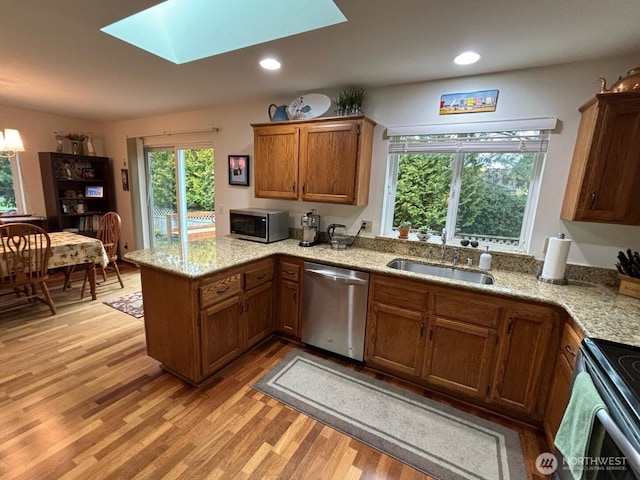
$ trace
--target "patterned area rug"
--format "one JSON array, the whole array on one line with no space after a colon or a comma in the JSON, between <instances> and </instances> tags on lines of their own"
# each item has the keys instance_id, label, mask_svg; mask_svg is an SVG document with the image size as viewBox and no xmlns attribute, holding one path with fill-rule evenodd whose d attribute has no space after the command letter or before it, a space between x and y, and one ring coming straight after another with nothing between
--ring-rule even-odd
<instances>
[{"instance_id":1,"label":"patterned area rug","mask_svg":"<svg viewBox=\"0 0 640 480\"><path fill-rule=\"evenodd\" d=\"M144 317L142 294L140 291L135 293L119 297L103 302L105 304L111 307L138 318Z\"/></svg>"},{"instance_id":2,"label":"patterned area rug","mask_svg":"<svg viewBox=\"0 0 640 480\"><path fill-rule=\"evenodd\" d=\"M323 423L363 442L429 475L442 480L521 480L527 477L519 436L516 431L431 400L328 361L300 351L293 351L254 384L253 388Z\"/></svg>"}]
</instances>

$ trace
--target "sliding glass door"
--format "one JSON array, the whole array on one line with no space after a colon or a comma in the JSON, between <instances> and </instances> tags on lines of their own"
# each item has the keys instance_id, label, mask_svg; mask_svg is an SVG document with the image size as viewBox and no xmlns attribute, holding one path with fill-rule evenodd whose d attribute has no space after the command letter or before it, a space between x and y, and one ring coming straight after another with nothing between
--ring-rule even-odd
<instances>
[{"instance_id":1,"label":"sliding glass door","mask_svg":"<svg viewBox=\"0 0 640 480\"><path fill-rule=\"evenodd\" d=\"M145 155L147 182L147 210L148 210L151 245L158 246L184 239L188 241L215 237L214 153L212 148L186 149L185 148L145 148Z\"/></svg>"}]
</instances>

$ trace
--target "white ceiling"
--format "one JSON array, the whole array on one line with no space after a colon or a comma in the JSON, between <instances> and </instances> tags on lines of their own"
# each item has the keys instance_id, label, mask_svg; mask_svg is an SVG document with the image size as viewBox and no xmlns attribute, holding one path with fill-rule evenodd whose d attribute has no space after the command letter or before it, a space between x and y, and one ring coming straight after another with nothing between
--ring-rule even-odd
<instances>
[{"instance_id":1,"label":"white ceiling","mask_svg":"<svg viewBox=\"0 0 640 480\"><path fill-rule=\"evenodd\" d=\"M286 97L318 90L341 88L353 83L370 87L463 76L632 54L640 54L640 0L493 0L485 2L470 0L335 0L348 22L178 66L98 31L101 27L156 4L158 0L0 0L0 104L74 117L102 121L141 117L150 115ZM475 66L455 66L453 56L471 48L483 56ZM262 71L257 61L268 54L280 58L284 67L278 72ZM240 19L236 27L241 31L244 23Z\"/></svg>"}]
</instances>

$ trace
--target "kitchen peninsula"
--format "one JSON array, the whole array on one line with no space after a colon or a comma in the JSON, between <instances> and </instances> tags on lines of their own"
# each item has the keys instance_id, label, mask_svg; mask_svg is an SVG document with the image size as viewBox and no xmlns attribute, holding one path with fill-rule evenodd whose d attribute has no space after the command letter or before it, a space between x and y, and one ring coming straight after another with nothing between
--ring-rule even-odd
<instances>
[{"instance_id":1,"label":"kitchen peninsula","mask_svg":"<svg viewBox=\"0 0 640 480\"><path fill-rule=\"evenodd\" d=\"M423 318L415 327L422 337L428 321L427 338L440 328L441 337L455 339L458 331L474 341L464 348L476 348L480 364L472 382L456 378L457 373L434 375L433 367L438 367L437 345L425 345L429 340L424 338L414 361L415 371L400 361L390 362L387 352L374 349L375 332L367 331L365 364L436 388L533 423L541 423L545 403L538 398L546 398L564 322L586 335L640 346L640 300L618 294L614 288L570 281L568 285L554 285L537 281L534 275L493 269L494 285L482 285L396 270L386 266L399 254L358 248L341 251L331 250L327 244L302 249L294 239L268 244L262 244L224 237L219 238L131 252L125 258L140 264L145 314L145 328L149 355L161 362L166 369L195 385L201 384L218 370L277 330L298 339L295 329L288 331L277 327L276 318L284 312L286 304L279 296L285 284L296 286L291 280L301 281L299 269L304 259L370 272L374 278L370 291L369 328L375 326L394 332L393 325L383 325L397 317L377 315L372 322L372 311L403 312L414 307L396 305L379 307L383 298L402 299L396 292L411 291L417 285L426 291L423 312L409 313L406 318ZM521 358L511 358L524 350L540 358L535 368ZM522 332L519 340L504 340L513 327L516 332L520 321ZM519 370L509 372L514 364L520 369L529 368L528 377ZM505 386L520 378L522 385ZM293 299L299 302L299 290L295 290ZM465 373L474 362L465 363ZM393 294L385 296L385 287Z\"/></svg>"}]
</instances>

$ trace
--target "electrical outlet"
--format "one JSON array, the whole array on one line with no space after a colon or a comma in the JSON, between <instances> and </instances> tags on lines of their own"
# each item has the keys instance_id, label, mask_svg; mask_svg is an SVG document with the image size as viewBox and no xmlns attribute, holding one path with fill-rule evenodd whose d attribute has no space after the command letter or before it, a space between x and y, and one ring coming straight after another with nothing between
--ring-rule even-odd
<instances>
[{"instance_id":1,"label":"electrical outlet","mask_svg":"<svg viewBox=\"0 0 640 480\"><path fill-rule=\"evenodd\" d=\"M366 233L371 233L372 231L372 221L368 220L363 220L361 224L361 231L365 232Z\"/></svg>"}]
</instances>

